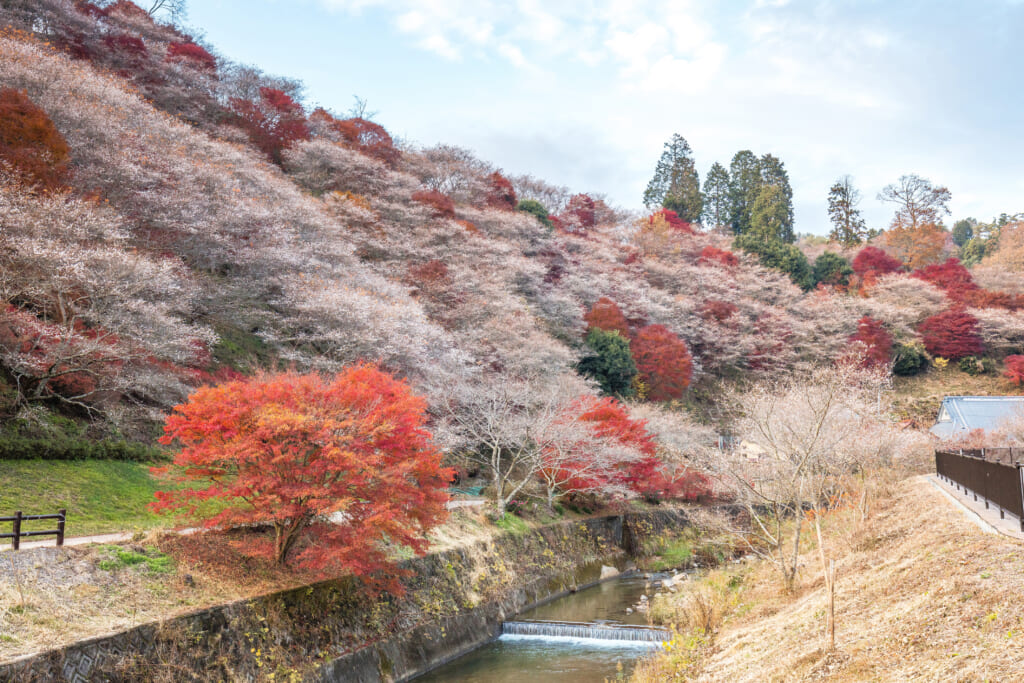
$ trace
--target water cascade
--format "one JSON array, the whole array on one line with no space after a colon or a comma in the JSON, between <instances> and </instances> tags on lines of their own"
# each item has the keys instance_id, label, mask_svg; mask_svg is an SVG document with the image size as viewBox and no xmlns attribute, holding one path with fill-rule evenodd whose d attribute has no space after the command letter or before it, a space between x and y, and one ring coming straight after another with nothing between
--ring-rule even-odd
<instances>
[{"instance_id":1,"label":"water cascade","mask_svg":"<svg viewBox=\"0 0 1024 683\"><path fill-rule=\"evenodd\" d=\"M672 639L669 630L656 627L606 623L593 623L532 620L504 622L502 626L502 635L531 636L531 637L585 639L658 643Z\"/></svg>"}]
</instances>

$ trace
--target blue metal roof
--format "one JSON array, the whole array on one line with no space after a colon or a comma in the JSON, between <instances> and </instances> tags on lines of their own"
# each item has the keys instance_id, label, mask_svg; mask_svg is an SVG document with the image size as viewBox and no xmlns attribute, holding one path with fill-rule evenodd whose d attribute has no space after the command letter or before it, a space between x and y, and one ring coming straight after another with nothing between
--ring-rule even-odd
<instances>
[{"instance_id":1,"label":"blue metal roof","mask_svg":"<svg viewBox=\"0 0 1024 683\"><path fill-rule=\"evenodd\" d=\"M948 396L943 400L936 423L929 432L943 439L978 429L989 431L996 429L1007 419L1013 417L1015 413L1024 416L1024 396Z\"/></svg>"}]
</instances>

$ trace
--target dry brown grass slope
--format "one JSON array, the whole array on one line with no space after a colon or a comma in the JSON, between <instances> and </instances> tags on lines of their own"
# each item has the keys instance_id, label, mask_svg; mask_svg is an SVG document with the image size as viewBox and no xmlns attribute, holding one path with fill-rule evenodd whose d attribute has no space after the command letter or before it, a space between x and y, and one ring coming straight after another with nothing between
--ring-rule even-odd
<instances>
[{"instance_id":1,"label":"dry brown grass slope","mask_svg":"<svg viewBox=\"0 0 1024 683\"><path fill-rule=\"evenodd\" d=\"M849 516L830 519L825 542L838 561L836 609L836 651L825 653L824 624L825 593L816 548L804 554L804 585L793 597L780 594L776 577L764 566L745 573L744 587L732 612L689 676L701 681L1024 681L1024 544L1006 536L985 533L922 476L901 481L864 525L855 525ZM687 675L660 668L633 680L687 680Z\"/></svg>"}]
</instances>

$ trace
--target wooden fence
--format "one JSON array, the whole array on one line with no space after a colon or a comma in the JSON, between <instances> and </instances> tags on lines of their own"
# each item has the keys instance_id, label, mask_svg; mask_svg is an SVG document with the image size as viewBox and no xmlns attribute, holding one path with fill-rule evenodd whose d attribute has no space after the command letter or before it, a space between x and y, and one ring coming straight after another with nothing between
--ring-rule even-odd
<instances>
[{"instance_id":1,"label":"wooden fence","mask_svg":"<svg viewBox=\"0 0 1024 683\"><path fill-rule=\"evenodd\" d=\"M60 509L57 514L41 515L25 515L20 511L16 511L13 517L0 517L0 523L13 523L13 533L0 533L0 539L11 539L12 549L19 550L21 538L45 536L56 536L56 546L63 546L64 541L66 517L66 509ZM33 521L36 520L57 520L57 529L26 531L22 530L22 523L26 521Z\"/></svg>"},{"instance_id":2,"label":"wooden fence","mask_svg":"<svg viewBox=\"0 0 1024 683\"><path fill-rule=\"evenodd\" d=\"M975 501L982 500L988 509L993 503L999 510L1001 519L1009 512L1020 521L1020 529L1024 532L1024 465L1021 461L1024 456L1024 451L1017 449L993 449L950 451L935 451L936 471L939 476L963 491L965 495L973 495Z\"/></svg>"}]
</instances>

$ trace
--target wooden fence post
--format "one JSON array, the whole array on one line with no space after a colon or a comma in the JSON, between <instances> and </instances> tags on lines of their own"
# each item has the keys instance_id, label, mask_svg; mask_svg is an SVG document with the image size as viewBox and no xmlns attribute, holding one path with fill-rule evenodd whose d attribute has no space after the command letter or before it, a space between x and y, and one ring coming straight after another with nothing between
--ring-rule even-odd
<instances>
[{"instance_id":1,"label":"wooden fence post","mask_svg":"<svg viewBox=\"0 0 1024 683\"><path fill-rule=\"evenodd\" d=\"M61 509L57 511L60 516L57 523L57 546L62 547L64 543L65 526L66 518L66 509Z\"/></svg>"},{"instance_id":2,"label":"wooden fence post","mask_svg":"<svg viewBox=\"0 0 1024 683\"><path fill-rule=\"evenodd\" d=\"M15 512L13 523L13 528L12 549L16 551L20 549L20 541L21 525L22 511L19 510Z\"/></svg>"}]
</instances>

